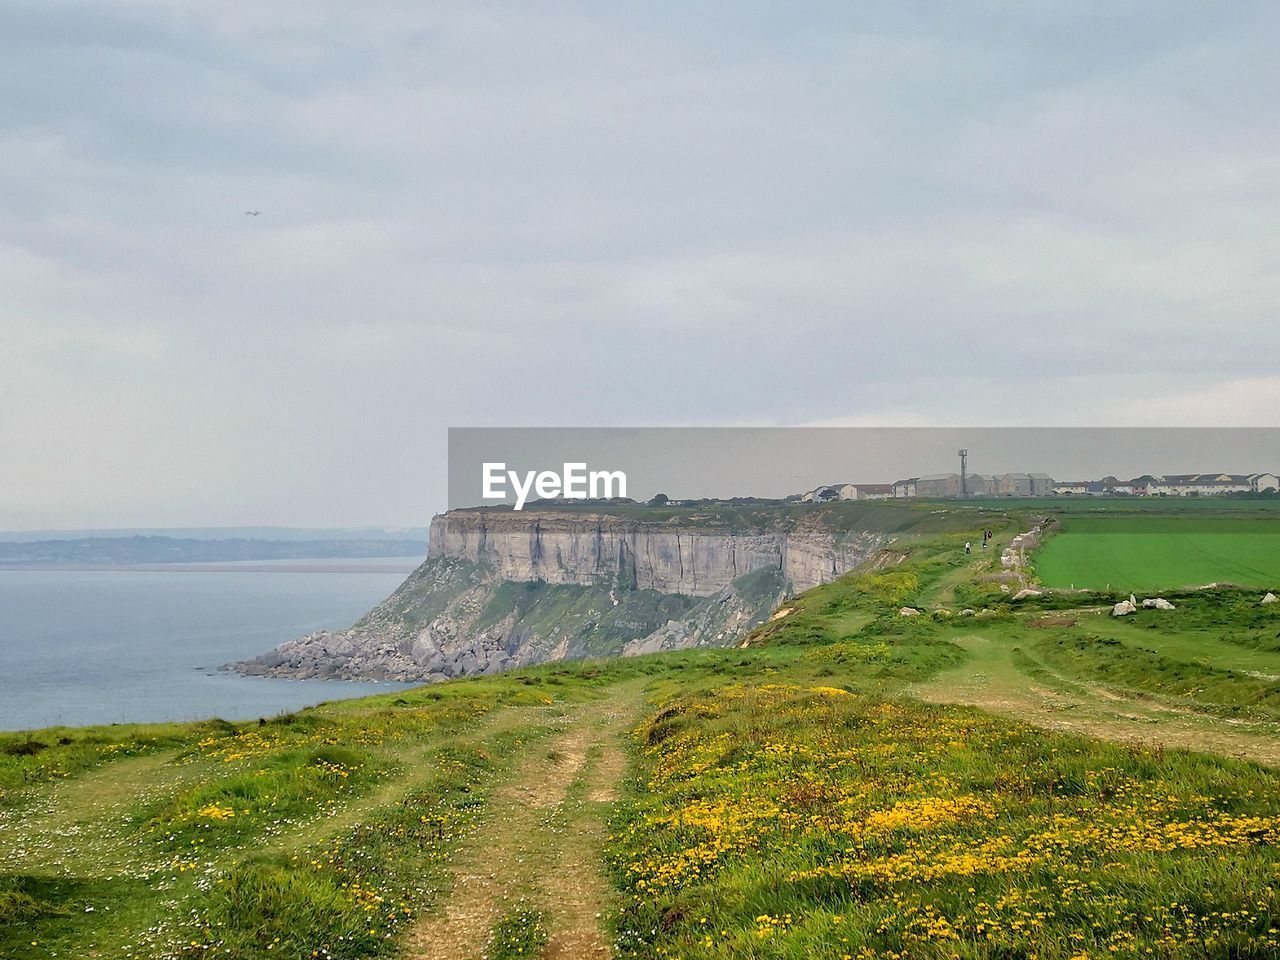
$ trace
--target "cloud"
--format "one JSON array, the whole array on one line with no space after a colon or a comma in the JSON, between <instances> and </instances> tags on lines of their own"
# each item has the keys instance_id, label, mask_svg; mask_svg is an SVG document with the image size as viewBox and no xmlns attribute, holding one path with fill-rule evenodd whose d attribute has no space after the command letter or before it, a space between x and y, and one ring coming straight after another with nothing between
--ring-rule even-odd
<instances>
[{"instance_id":1,"label":"cloud","mask_svg":"<svg viewBox=\"0 0 1280 960\"><path fill-rule=\"evenodd\" d=\"M7 351L0 441L25 452L24 491L0 490L0 526L58 525L58 513L108 525L162 511L175 522L416 523L443 503L443 436L447 425L569 423L1120 423L1182 417L1258 423L1248 397L1265 386L1280 337L1272 318L1277 300L1275 62L1264 47L1280 16L1271 4L1022 5L983 1L929 12L818 2L802 17L769 5L685 5L677 12L569 3L539 9L484 3L136 0L18 0L0 12L0 73L22 94L0 104L0 326Z\"/></svg>"}]
</instances>

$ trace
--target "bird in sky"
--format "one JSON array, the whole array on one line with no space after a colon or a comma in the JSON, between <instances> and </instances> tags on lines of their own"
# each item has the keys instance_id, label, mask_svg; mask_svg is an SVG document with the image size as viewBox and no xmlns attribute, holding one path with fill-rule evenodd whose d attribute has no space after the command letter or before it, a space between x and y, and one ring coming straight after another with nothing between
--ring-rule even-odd
<instances>
[{"instance_id":1,"label":"bird in sky","mask_svg":"<svg viewBox=\"0 0 1280 960\"><path fill-rule=\"evenodd\" d=\"M260 211L256 210L247 210L244 215L251 216L255 216L255 217L260 215Z\"/></svg>"}]
</instances>

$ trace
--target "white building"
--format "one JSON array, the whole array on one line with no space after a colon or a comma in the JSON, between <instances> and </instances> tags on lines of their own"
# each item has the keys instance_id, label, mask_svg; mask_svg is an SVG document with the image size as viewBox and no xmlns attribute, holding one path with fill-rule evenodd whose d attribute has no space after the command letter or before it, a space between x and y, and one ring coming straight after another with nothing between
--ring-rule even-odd
<instances>
[{"instance_id":1,"label":"white building","mask_svg":"<svg viewBox=\"0 0 1280 960\"><path fill-rule=\"evenodd\" d=\"M1151 478L1144 491L1147 495L1162 496L1211 496L1232 493L1254 492L1253 479L1248 475L1222 474L1169 475Z\"/></svg>"},{"instance_id":2,"label":"white building","mask_svg":"<svg viewBox=\"0 0 1280 960\"><path fill-rule=\"evenodd\" d=\"M1280 477L1272 473L1262 473L1249 476L1253 492L1280 491Z\"/></svg>"},{"instance_id":3,"label":"white building","mask_svg":"<svg viewBox=\"0 0 1280 960\"><path fill-rule=\"evenodd\" d=\"M1090 491L1090 482L1086 481L1060 481L1053 484L1053 493L1056 495L1087 495Z\"/></svg>"},{"instance_id":4,"label":"white building","mask_svg":"<svg viewBox=\"0 0 1280 960\"><path fill-rule=\"evenodd\" d=\"M896 496L894 484L863 484L847 483L839 486L839 498L843 500L859 500L890 499Z\"/></svg>"}]
</instances>

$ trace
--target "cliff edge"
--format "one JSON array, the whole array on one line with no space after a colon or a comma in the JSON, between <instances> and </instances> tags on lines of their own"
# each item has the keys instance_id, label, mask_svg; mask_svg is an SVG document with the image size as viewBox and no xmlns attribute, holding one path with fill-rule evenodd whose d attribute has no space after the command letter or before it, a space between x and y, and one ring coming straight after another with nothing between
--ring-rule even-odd
<instances>
[{"instance_id":1,"label":"cliff edge","mask_svg":"<svg viewBox=\"0 0 1280 960\"><path fill-rule=\"evenodd\" d=\"M387 599L347 630L316 633L284 643L260 657L234 665L242 673L276 676L418 681L490 673L547 660L633 654L691 647L731 645L768 617L784 597L826 582L880 557L898 523L859 523L856 513L779 506L771 510L655 510L633 507L607 512L567 509L449 511L432 519L428 559Z\"/></svg>"}]
</instances>

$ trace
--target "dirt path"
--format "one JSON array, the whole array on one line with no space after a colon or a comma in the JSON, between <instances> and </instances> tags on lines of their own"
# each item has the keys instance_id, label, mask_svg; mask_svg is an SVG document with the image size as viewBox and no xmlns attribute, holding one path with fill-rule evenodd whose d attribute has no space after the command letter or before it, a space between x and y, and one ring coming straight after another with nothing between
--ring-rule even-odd
<instances>
[{"instance_id":1,"label":"dirt path","mask_svg":"<svg viewBox=\"0 0 1280 960\"><path fill-rule=\"evenodd\" d=\"M1049 685L1024 673L1014 662L1008 647L1002 642L972 635L958 642L971 656L960 667L944 672L928 682L908 687L908 694L930 702L971 705L1050 729L1144 745L1190 749L1280 766L1280 741L1271 724L1253 724L1223 719L1154 700L1126 698L1104 688L1074 680L1060 685Z\"/></svg>"},{"instance_id":2,"label":"dirt path","mask_svg":"<svg viewBox=\"0 0 1280 960\"><path fill-rule=\"evenodd\" d=\"M601 851L605 839L607 813L625 768L625 733L636 708L634 701L613 700L584 707L567 717L563 728L521 762L509 782L494 794L482 823L454 860L452 890L441 914L424 920L412 934L404 955L422 960L478 960L484 952L493 925L505 915L522 908L545 911L550 938L542 957L581 960L610 957L611 951L600 922L608 908L608 886L601 872Z\"/></svg>"}]
</instances>

